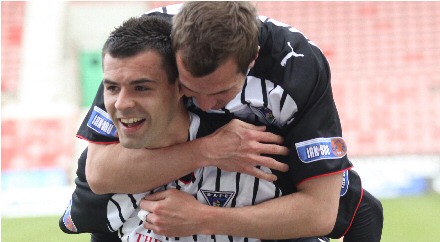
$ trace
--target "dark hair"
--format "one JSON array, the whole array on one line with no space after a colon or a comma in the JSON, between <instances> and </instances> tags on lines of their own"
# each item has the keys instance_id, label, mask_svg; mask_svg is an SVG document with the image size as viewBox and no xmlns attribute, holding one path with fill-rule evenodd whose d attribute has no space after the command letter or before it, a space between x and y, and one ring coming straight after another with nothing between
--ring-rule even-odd
<instances>
[{"instance_id":1,"label":"dark hair","mask_svg":"<svg viewBox=\"0 0 440 242\"><path fill-rule=\"evenodd\" d=\"M246 75L249 65L257 56L259 41L259 31L260 23L257 18L257 10L250 2L198 1L193 2L185 2L181 10L173 19L173 28L172 32L173 46L174 51L180 55L186 69L194 76L199 77L212 73L215 70L228 59L232 57L238 66L238 71Z\"/></svg>"},{"instance_id":2,"label":"dark hair","mask_svg":"<svg viewBox=\"0 0 440 242\"><path fill-rule=\"evenodd\" d=\"M157 51L162 57L162 64L167 73L169 82L174 83L178 76L178 74L175 57L171 44L171 20L158 16L148 16L144 15L140 17L133 17L127 20L120 26L116 28L109 36L102 49L102 59L106 53L115 58L122 58L131 57L145 51Z\"/></svg>"}]
</instances>

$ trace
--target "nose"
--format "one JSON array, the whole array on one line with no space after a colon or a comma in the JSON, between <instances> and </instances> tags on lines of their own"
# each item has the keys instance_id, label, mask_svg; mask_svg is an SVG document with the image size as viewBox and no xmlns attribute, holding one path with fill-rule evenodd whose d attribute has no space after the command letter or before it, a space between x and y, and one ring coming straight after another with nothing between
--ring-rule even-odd
<instances>
[{"instance_id":1,"label":"nose","mask_svg":"<svg viewBox=\"0 0 440 242\"><path fill-rule=\"evenodd\" d=\"M129 94L128 92L122 89L119 93L117 97L117 99L115 103L115 108L118 110L123 111L123 110L131 108L135 106L135 103L133 99Z\"/></svg>"}]
</instances>

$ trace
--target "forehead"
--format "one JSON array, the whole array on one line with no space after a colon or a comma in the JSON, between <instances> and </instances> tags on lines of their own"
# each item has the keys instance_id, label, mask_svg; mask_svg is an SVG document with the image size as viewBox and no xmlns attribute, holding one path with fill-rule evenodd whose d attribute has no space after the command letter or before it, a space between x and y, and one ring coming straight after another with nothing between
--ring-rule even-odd
<instances>
[{"instance_id":1,"label":"forehead","mask_svg":"<svg viewBox=\"0 0 440 242\"><path fill-rule=\"evenodd\" d=\"M228 59L225 63L221 65L213 72L207 75L200 77L195 77L188 71L185 68L179 54L176 54L177 65L179 72L179 81L185 88L189 89L194 92L204 94L212 94L224 91L233 87L239 83L242 78L242 74L238 71L238 67L236 63L232 58Z\"/></svg>"},{"instance_id":2,"label":"forehead","mask_svg":"<svg viewBox=\"0 0 440 242\"><path fill-rule=\"evenodd\" d=\"M117 58L113 57L109 54L105 54L103 60L103 64L104 78L107 78L114 79L112 78L123 79L135 77L138 78L142 77L144 78L153 77L162 79L163 78L167 78L166 72L162 64L162 56L155 51L145 51L130 57Z\"/></svg>"}]
</instances>

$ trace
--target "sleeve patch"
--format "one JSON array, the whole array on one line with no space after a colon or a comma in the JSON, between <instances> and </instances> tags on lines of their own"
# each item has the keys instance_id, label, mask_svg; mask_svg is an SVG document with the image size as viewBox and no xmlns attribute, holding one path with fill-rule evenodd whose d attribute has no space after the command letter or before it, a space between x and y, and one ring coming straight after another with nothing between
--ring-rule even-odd
<instances>
[{"instance_id":1,"label":"sleeve patch","mask_svg":"<svg viewBox=\"0 0 440 242\"><path fill-rule=\"evenodd\" d=\"M66 209L65 213L63 217L63 222L66 228L71 231L74 232L78 232L77 228L76 227L71 216L71 212L72 200L70 200L68 207Z\"/></svg>"},{"instance_id":2,"label":"sleeve patch","mask_svg":"<svg viewBox=\"0 0 440 242\"><path fill-rule=\"evenodd\" d=\"M343 138L339 137L334 137L330 138L318 138L301 142L295 144L297 151L299 157L303 163L308 163L320 160L329 159L339 159L345 156L347 152L347 147Z\"/></svg>"},{"instance_id":3,"label":"sleeve patch","mask_svg":"<svg viewBox=\"0 0 440 242\"><path fill-rule=\"evenodd\" d=\"M87 126L100 134L111 137L117 137L117 132L116 128L109 115L107 112L96 106L95 105L92 113L88 121Z\"/></svg>"}]
</instances>

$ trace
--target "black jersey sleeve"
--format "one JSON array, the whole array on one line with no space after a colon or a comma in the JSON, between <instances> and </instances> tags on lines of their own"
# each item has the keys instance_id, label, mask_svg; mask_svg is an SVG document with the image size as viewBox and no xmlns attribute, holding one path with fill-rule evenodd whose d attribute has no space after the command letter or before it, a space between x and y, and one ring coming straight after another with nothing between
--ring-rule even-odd
<instances>
[{"instance_id":1,"label":"black jersey sleeve","mask_svg":"<svg viewBox=\"0 0 440 242\"><path fill-rule=\"evenodd\" d=\"M78 160L77 178L75 180L75 184L76 186L69 203L64 213L59 220L59 226L62 231L69 234L82 233L96 233L94 232L103 233L114 232L110 226L107 217L107 205L113 194L99 195L95 194L90 188L87 182L85 174L85 165L87 157L87 147L83 152Z\"/></svg>"},{"instance_id":2,"label":"black jersey sleeve","mask_svg":"<svg viewBox=\"0 0 440 242\"><path fill-rule=\"evenodd\" d=\"M119 142L117 135L117 131L115 126L109 115L106 110L104 103L103 90L104 88L102 82L101 82L94 100L92 105L82 123L77 133L77 137L92 142L97 143L101 143L106 144Z\"/></svg>"},{"instance_id":3,"label":"black jersey sleeve","mask_svg":"<svg viewBox=\"0 0 440 242\"><path fill-rule=\"evenodd\" d=\"M347 146L342 136L341 123L333 96L331 84L331 75L329 63L320 48L299 31L292 27L268 18L260 18L263 22L261 26L260 39L260 52L254 68L250 74L273 82L283 88L285 98L281 98L279 113L283 113L283 109L288 110L295 110L285 119L289 119L281 128L280 132L285 139L285 143L290 149L288 157L279 158L289 164L290 170L286 173L277 173L281 184L285 191L290 192L296 190L285 185L296 186L302 182L312 178L328 174L343 172L343 180L340 195L340 203L336 225L329 237L338 238L346 233L352 222L362 197L362 185L359 175L351 169L353 165L347 157ZM293 103L295 107L285 107Z\"/></svg>"},{"instance_id":4,"label":"black jersey sleeve","mask_svg":"<svg viewBox=\"0 0 440 242\"><path fill-rule=\"evenodd\" d=\"M282 134L286 140L286 145L290 147L290 153L288 159L294 185L309 178L336 172L341 172L352 167L351 162L346 158L347 147L343 138L339 116L334 102L330 80L330 69L328 61L319 47L295 28L268 18L260 17L262 21L260 35L260 51L254 67L249 74L265 80L269 80L283 88L284 92L279 105L279 113L283 113L283 110L292 110L282 127Z\"/></svg>"}]
</instances>

